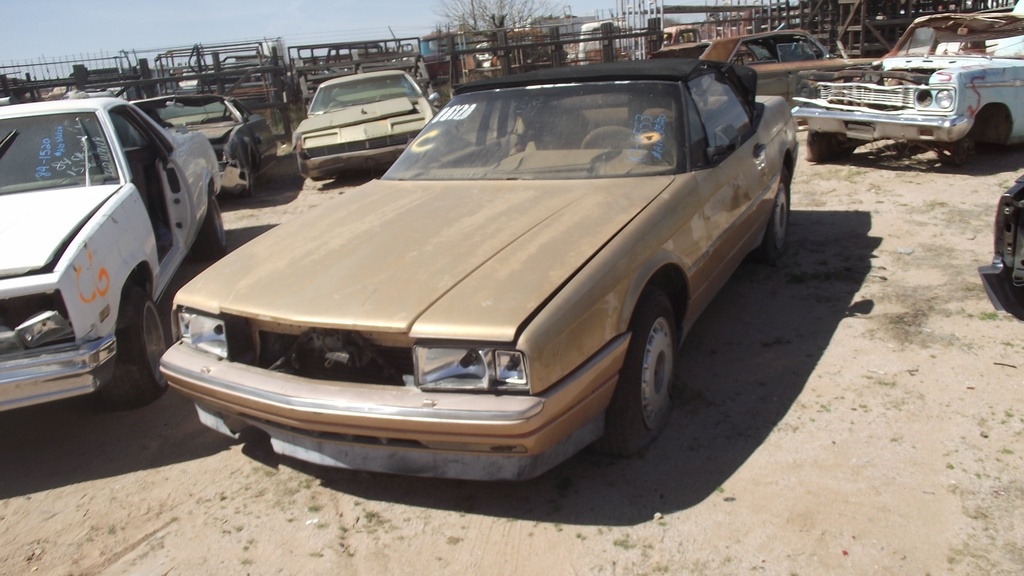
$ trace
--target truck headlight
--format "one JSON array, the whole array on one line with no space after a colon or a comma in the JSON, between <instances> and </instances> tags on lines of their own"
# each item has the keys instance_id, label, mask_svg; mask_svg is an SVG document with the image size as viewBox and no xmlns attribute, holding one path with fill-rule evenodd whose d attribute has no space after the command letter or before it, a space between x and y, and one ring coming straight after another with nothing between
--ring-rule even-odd
<instances>
[{"instance_id":1,"label":"truck headlight","mask_svg":"<svg viewBox=\"0 0 1024 576\"><path fill-rule=\"evenodd\" d=\"M938 90L935 95L935 103L938 108L943 109L951 109L954 103L954 92L951 90L946 89L942 90Z\"/></svg>"},{"instance_id":2,"label":"truck headlight","mask_svg":"<svg viewBox=\"0 0 1024 576\"><path fill-rule=\"evenodd\" d=\"M519 351L480 347L436 347L414 346L415 378L416 385L423 390L483 391L527 392L529 388L525 355Z\"/></svg>"},{"instance_id":3,"label":"truck headlight","mask_svg":"<svg viewBox=\"0 0 1024 576\"><path fill-rule=\"evenodd\" d=\"M225 322L220 319L207 316L188 310L178 310L178 323L182 341L197 349L214 355L222 359L228 359L228 349Z\"/></svg>"}]
</instances>

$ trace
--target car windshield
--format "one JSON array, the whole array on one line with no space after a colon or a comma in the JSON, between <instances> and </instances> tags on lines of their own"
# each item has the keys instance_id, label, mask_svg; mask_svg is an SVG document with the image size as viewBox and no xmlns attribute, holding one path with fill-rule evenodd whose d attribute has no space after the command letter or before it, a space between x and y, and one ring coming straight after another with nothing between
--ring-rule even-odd
<instances>
[{"instance_id":1,"label":"car windshield","mask_svg":"<svg viewBox=\"0 0 1024 576\"><path fill-rule=\"evenodd\" d=\"M175 127L236 121L230 110L223 101L217 101L200 104L191 101L169 100L159 105L153 106L146 106L146 111L151 114L155 111L161 124Z\"/></svg>"},{"instance_id":2,"label":"car windshield","mask_svg":"<svg viewBox=\"0 0 1024 576\"><path fill-rule=\"evenodd\" d=\"M440 111L407 148L383 178L397 180L479 180L604 178L672 173L676 171L681 115L676 107L681 100L681 87L678 83L651 81L629 81L539 86L484 91L459 95Z\"/></svg>"},{"instance_id":3,"label":"car windshield","mask_svg":"<svg viewBox=\"0 0 1024 576\"><path fill-rule=\"evenodd\" d=\"M419 98L420 93L417 87L404 75L386 75L352 79L340 83L320 86L315 94L309 110L310 115L320 114L332 110L398 98L408 98L412 100Z\"/></svg>"},{"instance_id":4,"label":"car windshield","mask_svg":"<svg viewBox=\"0 0 1024 576\"><path fill-rule=\"evenodd\" d=\"M1008 15L965 16L961 15L952 15L947 17L932 17L913 29L895 53L899 56L910 56L914 57L927 56L973 56L995 58L1024 58L1024 18Z\"/></svg>"},{"instance_id":5,"label":"car windshield","mask_svg":"<svg viewBox=\"0 0 1024 576\"><path fill-rule=\"evenodd\" d=\"M0 195L35 190L94 185L118 181L119 177L107 139L95 114L86 112L29 116L0 119Z\"/></svg>"}]
</instances>

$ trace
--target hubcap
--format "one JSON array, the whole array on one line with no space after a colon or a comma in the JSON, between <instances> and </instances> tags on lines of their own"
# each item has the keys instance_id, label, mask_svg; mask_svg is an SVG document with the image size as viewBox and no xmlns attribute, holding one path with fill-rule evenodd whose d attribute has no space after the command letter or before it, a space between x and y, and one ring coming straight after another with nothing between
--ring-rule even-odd
<instances>
[{"instance_id":1,"label":"hubcap","mask_svg":"<svg viewBox=\"0 0 1024 576\"><path fill-rule=\"evenodd\" d=\"M647 428L654 428L660 416L670 406L670 382L673 370L673 357L671 327L665 317L659 317L652 326L647 338L644 354L644 359L641 378L641 398L644 420Z\"/></svg>"}]
</instances>

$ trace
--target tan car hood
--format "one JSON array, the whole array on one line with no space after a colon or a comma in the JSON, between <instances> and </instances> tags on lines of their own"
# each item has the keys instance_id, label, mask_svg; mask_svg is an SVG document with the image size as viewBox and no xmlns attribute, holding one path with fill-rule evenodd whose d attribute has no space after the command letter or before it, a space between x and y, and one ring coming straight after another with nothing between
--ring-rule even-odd
<instances>
[{"instance_id":1,"label":"tan car hood","mask_svg":"<svg viewBox=\"0 0 1024 576\"><path fill-rule=\"evenodd\" d=\"M332 110L323 113L308 117L300 123L295 132L301 134L308 134L316 131L339 127L365 123L374 120L415 113L415 105L407 98L394 98L387 100Z\"/></svg>"},{"instance_id":2,"label":"tan car hood","mask_svg":"<svg viewBox=\"0 0 1024 576\"><path fill-rule=\"evenodd\" d=\"M217 313L223 312L298 325L408 333L414 337L426 337L513 341L520 325L616 233L673 181L672 176L578 181L404 182L374 181L262 235L202 273L178 293L175 303Z\"/></svg>"}]
</instances>

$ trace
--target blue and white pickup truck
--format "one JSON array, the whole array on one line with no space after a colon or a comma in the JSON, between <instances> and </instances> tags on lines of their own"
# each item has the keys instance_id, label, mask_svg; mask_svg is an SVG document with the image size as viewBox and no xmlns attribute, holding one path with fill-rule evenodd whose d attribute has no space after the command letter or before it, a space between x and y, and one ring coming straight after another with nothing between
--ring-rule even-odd
<instances>
[{"instance_id":1,"label":"blue and white pickup truck","mask_svg":"<svg viewBox=\"0 0 1024 576\"><path fill-rule=\"evenodd\" d=\"M220 187L217 159L209 142L201 135L166 131L130 103L112 97L0 106L0 411L95 392L102 405L117 409L141 406L159 397L167 387L157 364L166 346L163 324L154 304L192 247L198 257L216 258L226 253L226 240L216 196Z\"/></svg>"},{"instance_id":2,"label":"blue and white pickup truck","mask_svg":"<svg viewBox=\"0 0 1024 576\"><path fill-rule=\"evenodd\" d=\"M910 150L921 149L934 150L945 164L964 165L973 156L976 143L1013 144L1024 142L1024 98L1020 98L1024 82L1024 14L1020 6L1010 13L941 14L919 18L913 22L890 53L873 66L833 72L808 72L803 75L807 82L799 88L792 113L800 129L808 131L807 158L813 162L825 162L848 156L857 146L879 140L895 140L907 144Z\"/></svg>"}]
</instances>

